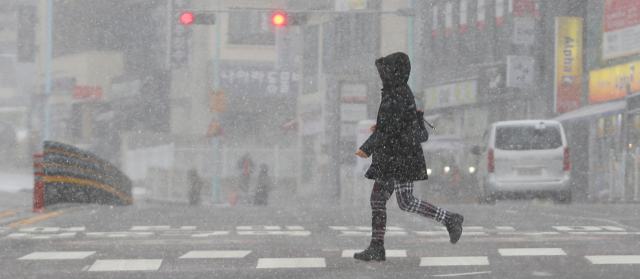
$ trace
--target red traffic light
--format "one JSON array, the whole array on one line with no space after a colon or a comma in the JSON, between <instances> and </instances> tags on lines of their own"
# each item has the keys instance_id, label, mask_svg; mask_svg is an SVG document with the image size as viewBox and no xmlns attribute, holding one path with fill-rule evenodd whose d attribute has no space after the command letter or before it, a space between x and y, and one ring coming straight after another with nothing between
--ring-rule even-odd
<instances>
[{"instance_id":1,"label":"red traffic light","mask_svg":"<svg viewBox=\"0 0 640 279\"><path fill-rule=\"evenodd\" d=\"M276 26L282 26L286 24L286 17L284 14L280 13L276 13L272 15L272 24Z\"/></svg>"},{"instance_id":2,"label":"red traffic light","mask_svg":"<svg viewBox=\"0 0 640 279\"><path fill-rule=\"evenodd\" d=\"M191 24L194 20L194 14L190 12L185 12L180 15L180 20L182 24L187 25Z\"/></svg>"}]
</instances>

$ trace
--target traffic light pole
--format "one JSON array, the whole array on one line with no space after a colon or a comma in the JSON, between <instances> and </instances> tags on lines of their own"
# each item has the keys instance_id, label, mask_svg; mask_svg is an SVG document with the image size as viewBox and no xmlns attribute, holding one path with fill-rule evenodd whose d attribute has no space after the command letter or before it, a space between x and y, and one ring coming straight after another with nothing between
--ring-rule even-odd
<instances>
[{"instance_id":1,"label":"traffic light pole","mask_svg":"<svg viewBox=\"0 0 640 279\"><path fill-rule=\"evenodd\" d=\"M220 202L219 183L219 165L222 163L219 154L219 137L215 136L212 137L213 145L213 155L215 163L213 167L212 180L212 191L211 202L215 204ZM215 48L214 69L214 89L220 89L220 81L219 77L220 65L220 34L221 30L220 28L220 24L215 24L216 26ZM217 0L217 7L216 18L220 19L220 13L222 0ZM218 113L214 112L213 115L214 119Z\"/></svg>"},{"instance_id":2,"label":"traffic light pole","mask_svg":"<svg viewBox=\"0 0 640 279\"><path fill-rule=\"evenodd\" d=\"M46 34L47 32L46 51L45 74L45 106L43 134L43 140L49 140L51 131L51 123L50 116L51 112L50 105L51 85L52 59L52 42L53 4L53 0L47 0L47 27Z\"/></svg>"},{"instance_id":3,"label":"traffic light pole","mask_svg":"<svg viewBox=\"0 0 640 279\"><path fill-rule=\"evenodd\" d=\"M412 15L408 15L407 18L408 19L407 26L407 30L408 34L407 35L407 55L409 56L409 60L413 62L414 50L414 16ZM410 88L414 88L414 80L413 76L415 75L410 75L408 82L408 84ZM407 0L407 9L412 11L413 7L413 0Z\"/></svg>"}]
</instances>

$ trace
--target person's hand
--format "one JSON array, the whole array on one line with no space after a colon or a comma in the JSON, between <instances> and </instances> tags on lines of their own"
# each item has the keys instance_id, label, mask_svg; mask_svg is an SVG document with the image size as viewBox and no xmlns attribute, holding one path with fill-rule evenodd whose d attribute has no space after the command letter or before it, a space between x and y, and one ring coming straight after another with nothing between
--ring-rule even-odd
<instances>
[{"instance_id":1,"label":"person's hand","mask_svg":"<svg viewBox=\"0 0 640 279\"><path fill-rule=\"evenodd\" d=\"M365 151L360 150L354 154L362 158L367 158L370 156L368 155L364 152Z\"/></svg>"},{"instance_id":2,"label":"person's hand","mask_svg":"<svg viewBox=\"0 0 640 279\"><path fill-rule=\"evenodd\" d=\"M375 123L373 126L372 125L370 129L373 133L374 131L375 133L376 127Z\"/></svg>"}]
</instances>

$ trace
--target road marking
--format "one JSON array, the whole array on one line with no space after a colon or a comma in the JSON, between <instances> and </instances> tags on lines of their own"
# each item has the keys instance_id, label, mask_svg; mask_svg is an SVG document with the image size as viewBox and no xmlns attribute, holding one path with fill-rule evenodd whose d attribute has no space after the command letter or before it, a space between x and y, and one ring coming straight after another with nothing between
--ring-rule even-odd
<instances>
[{"instance_id":1,"label":"road marking","mask_svg":"<svg viewBox=\"0 0 640 279\"><path fill-rule=\"evenodd\" d=\"M200 238L205 237L214 236L229 235L229 231L214 231L212 232L201 232L194 234L191 235L191 237L196 237Z\"/></svg>"},{"instance_id":2,"label":"road marking","mask_svg":"<svg viewBox=\"0 0 640 279\"><path fill-rule=\"evenodd\" d=\"M305 229L301 226L287 226L285 227L289 230L303 230Z\"/></svg>"},{"instance_id":3,"label":"road marking","mask_svg":"<svg viewBox=\"0 0 640 279\"><path fill-rule=\"evenodd\" d=\"M435 277L449 277L460 276L471 275L484 274L491 273L491 271L484 271L480 272L476 272L460 273L450 274L432 275Z\"/></svg>"},{"instance_id":4,"label":"road marking","mask_svg":"<svg viewBox=\"0 0 640 279\"><path fill-rule=\"evenodd\" d=\"M237 234L240 235L280 235L299 236L308 236L312 233L309 231L238 231Z\"/></svg>"},{"instance_id":5,"label":"road marking","mask_svg":"<svg viewBox=\"0 0 640 279\"><path fill-rule=\"evenodd\" d=\"M604 230L613 231L625 231L625 229L619 227L613 226L551 226L556 230L565 232L572 231L600 231Z\"/></svg>"},{"instance_id":6,"label":"road marking","mask_svg":"<svg viewBox=\"0 0 640 279\"><path fill-rule=\"evenodd\" d=\"M229 250L225 251L214 250L210 251L191 251L179 257L179 259L191 259L214 258L243 258L247 255L253 251L251 250L237 250L233 251Z\"/></svg>"},{"instance_id":7,"label":"road marking","mask_svg":"<svg viewBox=\"0 0 640 279\"><path fill-rule=\"evenodd\" d=\"M15 214L17 212L15 211L6 211L4 212L0 212L0 218L3 217Z\"/></svg>"},{"instance_id":8,"label":"road marking","mask_svg":"<svg viewBox=\"0 0 640 279\"><path fill-rule=\"evenodd\" d=\"M256 268L322 268L326 267L325 258L260 258Z\"/></svg>"},{"instance_id":9,"label":"road marking","mask_svg":"<svg viewBox=\"0 0 640 279\"><path fill-rule=\"evenodd\" d=\"M640 255L597 255L595 256L584 256L593 264L640 264Z\"/></svg>"},{"instance_id":10,"label":"road marking","mask_svg":"<svg viewBox=\"0 0 640 279\"><path fill-rule=\"evenodd\" d=\"M257 230L281 230L281 227L279 226L238 226L237 225L236 230L246 230L250 231Z\"/></svg>"},{"instance_id":11,"label":"road marking","mask_svg":"<svg viewBox=\"0 0 640 279\"><path fill-rule=\"evenodd\" d=\"M43 215L30 218L20 221L9 224L8 227L21 226L29 224L38 221L57 216L63 213L62 211L55 211L57 212L53 212Z\"/></svg>"},{"instance_id":12,"label":"road marking","mask_svg":"<svg viewBox=\"0 0 640 279\"><path fill-rule=\"evenodd\" d=\"M488 257L421 257L420 266L468 266L485 265L489 265Z\"/></svg>"},{"instance_id":13,"label":"road marking","mask_svg":"<svg viewBox=\"0 0 640 279\"><path fill-rule=\"evenodd\" d=\"M385 253L386 253L386 257L407 257L406 250L386 250ZM350 258L354 256L355 253L363 251L363 249L358 249L360 250L343 250L342 253L342 257Z\"/></svg>"},{"instance_id":14,"label":"road marking","mask_svg":"<svg viewBox=\"0 0 640 279\"><path fill-rule=\"evenodd\" d=\"M560 235L560 232L499 232L496 234L501 235L513 235L532 236L536 236L555 235Z\"/></svg>"},{"instance_id":15,"label":"road marking","mask_svg":"<svg viewBox=\"0 0 640 279\"><path fill-rule=\"evenodd\" d=\"M123 232L87 232L84 236L91 237L103 237L114 238L135 237L148 237L154 235L154 233L152 232L132 232L127 231Z\"/></svg>"},{"instance_id":16,"label":"road marking","mask_svg":"<svg viewBox=\"0 0 640 279\"><path fill-rule=\"evenodd\" d=\"M636 232L637 233L631 232L608 232L599 231L595 232L568 232L568 234L573 235L626 235L639 234Z\"/></svg>"},{"instance_id":17,"label":"road marking","mask_svg":"<svg viewBox=\"0 0 640 279\"><path fill-rule=\"evenodd\" d=\"M66 252L35 252L24 256L18 259L21 260L53 260L74 259L83 259L90 255L91 255L97 252L93 251L68 251Z\"/></svg>"},{"instance_id":18,"label":"road marking","mask_svg":"<svg viewBox=\"0 0 640 279\"><path fill-rule=\"evenodd\" d=\"M21 239L43 239L64 238L70 238L75 237L76 233L77 232L64 232L66 233L54 234L43 234L21 233L13 233L6 236L6 238Z\"/></svg>"},{"instance_id":19,"label":"road marking","mask_svg":"<svg viewBox=\"0 0 640 279\"><path fill-rule=\"evenodd\" d=\"M131 231L176 231L195 230L197 226L182 226L179 228L171 228L171 226L132 226Z\"/></svg>"},{"instance_id":20,"label":"road marking","mask_svg":"<svg viewBox=\"0 0 640 279\"><path fill-rule=\"evenodd\" d=\"M506 249L498 249L499 253L503 256L547 256L568 255L560 248L508 248Z\"/></svg>"},{"instance_id":21,"label":"road marking","mask_svg":"<svg viewBox=\"0 0 640 279\"><path fill-rule=\"evenodd\" d=\"M19 229L20 232L39 233L49 233L61 231L74 232L80 232L85 231L85 227L72 227L68 228L52 227L23 227Z\"/></svg>"},{"instance_id":22,"label":"road marking","mask_svg":"<svg viewBox=\"0 0 640 279\"><path fill-rule=\"evenodd\" d=\"M418 235L427 236L447 236L450 234L446 231L416 231L414 232ZM463 235L468 236L488 236L487 232L475 231L469 232L465 231L464 230Z\"/></svg>"},{"instance_id":23,"label":"road marking","mask_svg":"<svg viewBox=\"0 0 640 279\"><path fill-rule=\"evenodd\" d=\"M159 269L162 263L162 259L122 259L118 260L98 260L90 267L88 271L154 271Z\"/></svg>"}]
</instances>

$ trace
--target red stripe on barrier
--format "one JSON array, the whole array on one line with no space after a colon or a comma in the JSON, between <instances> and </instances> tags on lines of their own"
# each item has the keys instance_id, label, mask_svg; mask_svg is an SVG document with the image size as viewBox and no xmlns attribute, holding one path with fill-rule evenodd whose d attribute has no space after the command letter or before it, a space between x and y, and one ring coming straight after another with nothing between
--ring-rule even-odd
<instances>
[{"instance_id":1,"label":"red stripe on barrier","mask_svg":"<svg viewBox=\"0 0 640 279\"><path fill-rule=\"evenodd\" d=\"M34 154L34 188L33 203L33 207L32 212L42 213L45 212L44 203L44 183L42 179L44 175L43 166L43 154Z\"/></svg>"}]
</instances>

